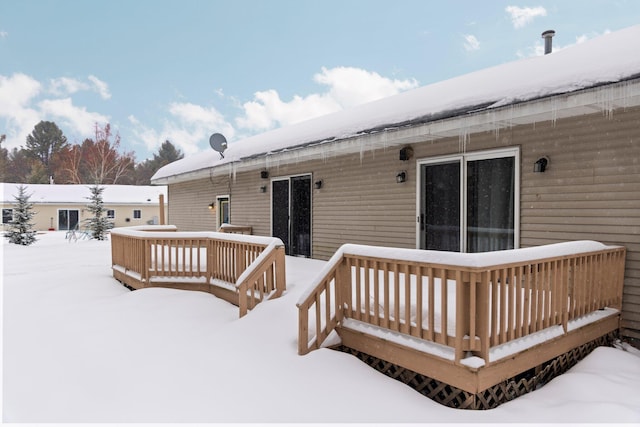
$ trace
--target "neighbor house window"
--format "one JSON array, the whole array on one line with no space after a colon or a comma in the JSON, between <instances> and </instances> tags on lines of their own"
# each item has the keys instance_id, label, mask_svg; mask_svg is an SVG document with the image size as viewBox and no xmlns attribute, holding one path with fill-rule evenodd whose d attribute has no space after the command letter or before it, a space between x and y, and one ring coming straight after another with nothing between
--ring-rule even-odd
<instances>
[{"instance_id":1,"label":"neighbor house window","mask_svg":"<svg viewBox=\"0 0 640 427\"><path fill-rule=\"evenodd\" d=\"M141 210L133 210L133 218L136 219L140 219L141 217Z\"/></svg>"},{"instance_id":2,"label":"neighbor house window","mask_svg":"<svg viewBox=\"0 0 640 427\"><path fill-rule=\"evenodd\" d=\"M423 249L465 252L484 252L516 248L518 244L519 216L519 149L513 148L426 159L418 163L420 176L418 193L420 198L418 220L419 247Z\"/></svg>"},{"instance_id":3,"label":"neighbor house window","mask_svg":"<svg viewBox=\"0 0 640 427\"><path fill-rule=\"evenodd\" d=\"M11 208L3 208L2 211L2 223L4 224L8 224L12 222L13 220L13 209Z\"/></svg>"},{"instance_id":4,"label":"neighbor house window","mask_svg":"<svg viewBox=\"0 0 640 427\"><path fill-rule=\"evenodd\" d=\"M106 215L107 218L110 219L115 219L115 210L111 209L108 209Z\"/></svg>"}]
</instances>

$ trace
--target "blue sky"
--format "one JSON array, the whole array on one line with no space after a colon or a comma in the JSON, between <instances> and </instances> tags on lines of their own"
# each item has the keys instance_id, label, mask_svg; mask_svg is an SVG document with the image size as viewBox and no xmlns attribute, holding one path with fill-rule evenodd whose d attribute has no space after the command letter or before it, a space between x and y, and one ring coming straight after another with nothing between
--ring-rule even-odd
<instances>
[{"instance_id":1,"label":"blue sky","mask_svg":"<svg viewBox=\"0 0 640 427\"><path fill-rule=\"evenodd\" d=\"M209 134L223 132L230 143L244 137L491 66L543 53L542 31L555 29L554 48L561 49L591 38L640 23L640 0L566 0L523 2L509 1L357 0L109 0L0 0L0 134L7 134L6 148L22 146L38 120L54 120L73 144L93 135L94 123L109 123L121 136L122 151L134 151L138 162L152 155L167 138L189 156L208 149Z\"/></svg>"}]
</instances>

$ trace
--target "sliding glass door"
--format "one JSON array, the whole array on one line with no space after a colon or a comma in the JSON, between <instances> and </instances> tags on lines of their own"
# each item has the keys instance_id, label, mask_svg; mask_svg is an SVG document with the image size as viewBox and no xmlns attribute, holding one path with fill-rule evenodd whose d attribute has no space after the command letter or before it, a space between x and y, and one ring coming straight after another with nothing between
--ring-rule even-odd
<instances>
[{"instance_id":1,"label":"sliding glass door","mask_svg":"<svg viewBox=\"0 0 640 427\"><path fill-rule=\"evenodd\" d=\"M519 151L515 149L507 149L429 159L419 162L420 178L418 193L420 202L418 216L418 246L423 249L464 252L483 252L508 249L517 247L518 213L518 199Z\"/></svg>"},{"instance_id":2,"label":"sliding glass door","mask_svg":"<svg viewBox=\"0 0 640 427\"><path fill-rule=\"evenodd\" d=\"M285 245L287 255L311 257L311 175L302 175L285 178L280 178L272 180L272 236L280 238Z\"/></svg>"},{"instance_id":3,"label":"sliding glass door","mask_svg":"<svg viewBox=\"0 0 640 427\"><path fill-rule=\"evenodd\" d=\"M58 230L71 230L79 228L79 210L71 209L59 209L58 212Z\"/></svg>"}]
</instances>

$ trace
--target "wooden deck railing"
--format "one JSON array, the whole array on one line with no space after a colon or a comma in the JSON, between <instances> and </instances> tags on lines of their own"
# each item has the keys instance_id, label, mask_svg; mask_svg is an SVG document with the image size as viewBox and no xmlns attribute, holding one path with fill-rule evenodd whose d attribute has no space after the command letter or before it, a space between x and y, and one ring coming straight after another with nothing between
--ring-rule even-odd
<instances>
[{"instance_id":1,"label":"wooden deck railing","mask_svg":"<svg viewBox=\"0 0 640 427\"><path fill-rule=\"evenodd\" d=\"M191 286L200 285L199 289L204 290L214 287L230 292L231 297L226 297L224 291L219 294L239 306L240 316L244 315L261 300L280 297L286 288L284 246L279 239L255 236L210 232L177 232L174 226L157 226L153 227L120 228L111 230L112 262L115 277L129 282L136 288L171 284L177 287L180 283Z\"/></svg>"},{"instance_id":2,"label":"wooden deck railing","mask_svg":"<svg viewBox=\"0 0 640 427\"><path fill-rule=\"evenodd\" d=\"M319 348L336 327L352 321L383 331L404 335L423 342L437 343L453 349L455 363L459 362L468 351L489 363L489 349L555 325L561 325L566 334L571 321L603 307L621 309L625 248L605 246L596 242L569 242L542 247L478 254L468 254L344 245L329 262L315 284L299 301L299 329L298 348L300 355Z\"/></svg>"}]
</instances>

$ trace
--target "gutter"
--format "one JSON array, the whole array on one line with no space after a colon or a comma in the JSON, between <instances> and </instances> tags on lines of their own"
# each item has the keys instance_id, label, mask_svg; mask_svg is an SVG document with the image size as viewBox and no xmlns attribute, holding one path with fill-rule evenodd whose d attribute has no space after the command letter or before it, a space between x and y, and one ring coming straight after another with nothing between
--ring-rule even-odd
<instances>
[{"instance_id":1,"label":"gutter","mask_svg":"<svg viewBox=\"0 0 640 427\"><path fill-rule=\"evenodd\" d=\"M314 141L288 147L277 151L257 153L223 165L196 170L153 180L153 185L167 185L199 179L227 175L231 176L238 172L260 169L266 167L324 158L330 153L344 155L379 149L393 148L404 145L454 137L464 138L472 133L494 131L519 125L560 119L599 112L611 113L616 109L634 107L640 105L640 74L636 74L628 78L614 83L607 82L595 84L587 88L524 100L504 100L487 102L458 109L418 117L404 122L387 124L363 130L354 135L340 138L332 138Z\"/></svg>"}]
</instances>

